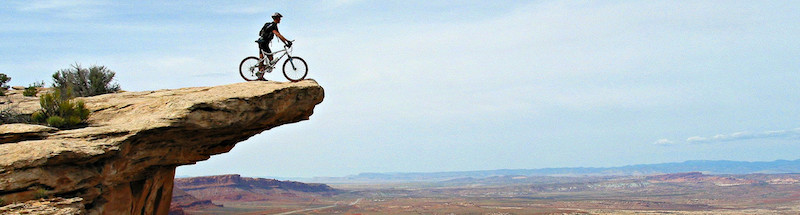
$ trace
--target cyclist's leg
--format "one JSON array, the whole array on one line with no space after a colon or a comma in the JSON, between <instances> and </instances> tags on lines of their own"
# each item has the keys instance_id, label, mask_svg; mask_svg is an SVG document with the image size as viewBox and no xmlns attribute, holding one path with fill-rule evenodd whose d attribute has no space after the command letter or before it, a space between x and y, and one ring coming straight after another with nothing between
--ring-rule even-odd
<instances>
[{"instance_id":1,"label":"cyclist's leg","mask_svg":"<svg viewBox=\"0 0 800 215\"><path fill-rule=\"evenodd\" d=\"M259 49L265 52L270 53L271 51L267 42L261 42L263 43L259 43ZM260 51L259 54L261 59L265 58L264 57L263 54L264 53Z\"/></svg>"},{"instance_id":2,"label":"cyclist's leg","mask_svg":"<svg viewBox=\"0 0 800 215\"><path fill-rule=\"evenodd\" d=\"M263 43L259 43L259 49L262 51L259 51L260 60L264 58L264 56L263 52L271 53L271 51L267 42L261 42ZM264 66L263 63L259 63L259 70L262 71L264 70Z\"/></svg>"},{"instance_id":3,"label":"cyclist's leg","mask_svg":"<svg viewBox=\"0 0 800 215\"><path fill-rule=\"evenodd\" d=\"M263 43L263 44L264 45L260 44L261 49L265 51L267 53L271 53L271 50L269 46L269 42L267 41ZM273 59L273 56L271 54L267 54L267 57L269 60L270 63ZM264 58L263 53L261 56L262 60Z\"/></svg>"},{"instance_id":4,"label":"cyclist's leg","mask_svg":"<svg viewBox=\"0 0 800 215\"><path fill-rule=\"evenodd\" d=\"M264 65L263 61L259 61L258 68L259 68L259 72L257 72L258 81L259 80L267 81L263 77L264 74L266 69L266 65ZM269 48L268 43L264 42L265 43L259 43L260 55L259 53L260 57L259 59L264 59L263 52L271 53L271 51Z\"/></svg>"}]
</instances>

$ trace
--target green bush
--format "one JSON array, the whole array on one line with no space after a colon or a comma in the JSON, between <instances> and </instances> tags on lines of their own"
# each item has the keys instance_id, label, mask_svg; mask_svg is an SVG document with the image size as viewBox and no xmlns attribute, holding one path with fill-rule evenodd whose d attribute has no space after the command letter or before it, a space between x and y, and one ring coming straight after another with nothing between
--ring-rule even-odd
<instances>
[{"instance_id":1,"label":"green bush","mask_svg":"<svg viewBox=\"0 0 800 215\"><path fill-rule=\"evenodd\" d=\"M70 93L75 96L80 97L99 95L108 93L112 93L120 91L119 85L115 83L111 83L116 73L103 66L92 66L88 68L84 68L77 64L75 64L70 68L57 71L53 76L54 83L53 87L61 90L62 93Z\"/></svg>"},{"instance_id":2,"label":"green bush","mask_svg":"<svg viewBox=\"0 0 800 215\"><path fill-rule=\"evenodd\" d=\"M0 74L0 96L5 96L5 92L9 87L9 86L5 84L7 83L12 79L5 74L1 73Z\"/></svg>"},{"instance_id":3,"label":"green bush","mask_svg":"<svg viewBox=\"0 0 800 215\"><path fill-rule=\"evenodd\" d=\"M5 200L2 198L0 198L0 206L5 206Z\"/></svg>"},{"instance_id":4,"label":"green bush","mask_svg":"<svg viewBox=\"0 0 800 215\"><path fill-rule=\"evenodd\" d=\"M41 110L33 113L31 117L33 121L40 123L45 123L52 127L63 128L72 128L84 123L88 117L90 112L85 106L84 101L73 99L71 97L71 93L67 92L65 97L59 89L56 88L54 92L44 94L40 98L40 102Z\"/></svg>"},{"instance_id":5,"label":"green bush","mask_svg":"<svg viewBox=\"0 0 800 215\"><path fill-rule=\"evenodd\" d=\"M37 83L35 82L24 89L23 94L25 96L31 97L36 96L36 95L38 92L38 88L42 87L44 86L44 82L39 82Z\"/></svg>"},{"instance_id":6,"label":"green bush","mask_svg":"<svg viewBox=\"0 0 800 215\"><path fill-rule=\"evenodd\" d=\"M40 188L36 190L35 197L37 199L44 199L49 197L48 190L46 189Z\"/></svg>"},{"instance_id":7,"label":"green bush","mask_svg":"<svg viewBox=\"0 0 800 215\"><path fill-rule=\"evenodd\" d=\"M51 116L46 119L47 124L53 127L59 127L57 128L64 127L67 125L67 124L65 119L61 117L57 116Z\"/></svg>"}]
</instances>

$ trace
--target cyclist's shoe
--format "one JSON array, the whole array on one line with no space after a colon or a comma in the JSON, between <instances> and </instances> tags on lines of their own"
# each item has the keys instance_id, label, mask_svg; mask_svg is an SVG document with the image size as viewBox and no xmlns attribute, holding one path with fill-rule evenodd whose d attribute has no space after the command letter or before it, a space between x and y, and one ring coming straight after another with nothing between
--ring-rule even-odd
<instances>
[{"instance_id":1,"label":"cyclist's shoe","mask_svg":"<svg viewBox=\"0 0 800 215\"><path fill-rule=\"evenodd\" d=\"M267 80L263 78L263 77L265 73L264 71L260 71L256 73L257 79L258 80Z\"/></svg>"},{"instance_id":2,"label":"cyclist's shoe","mask_svg":"<svg viewBox=\"0 0 800 215\"><path fill-rule=\"evenodd\" d=\"M260 81L268 81L268 80L262 77L261 77L256 80Z\"/></svg>"}]
</instances>

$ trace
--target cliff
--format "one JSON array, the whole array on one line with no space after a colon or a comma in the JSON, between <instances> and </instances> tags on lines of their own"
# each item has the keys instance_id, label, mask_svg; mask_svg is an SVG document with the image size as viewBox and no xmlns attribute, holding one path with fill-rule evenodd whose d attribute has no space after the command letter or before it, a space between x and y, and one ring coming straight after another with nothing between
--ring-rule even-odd
<instances>
[{"instance_id":1,"label":"cliff","mask_svg":"<svg viewBox=\"0 0 800 215\"><path fill-rule=\"evenodd\" d=\"M172 198L170 209L170 214L185 214L184 209L201 209L222 207L222 205L215 204L210 200L201 200L184 191L177 187L173 187Z\"/></svg>"},{"instance_id":2,"label":"cliff","mask_svg":"<svg viewBox=\"0 0 800 215\"><path fill-rule=\"evenodd\" d=\"M323 89L312 79L295 83L251 82L212 87L201 87L139 92L127 92L83 98L91 112L87 127L69 130L60 130L22 125L5 125L0 134L0 198L7 202L21 202L45 195L51 197L80 198L87 214L167 214L170 204L175 167L207 159L212 155L228 152L239 142L271 128L308 119L316 105L322 102L324 95ZM24 101L16 106L29 107L33 101Z\"/></svg>"},{"instance_id":3,"label":"cliff","mask_svg":"<svg viewBox=\"0 0 800 215\"><path fill-rule=\"evenodd\" d=\"M175 188L178 188L199 199L219 201L253 201L274 200L297 199L312 199L319 196L329 196L335 194L339 191L325 184L310 184L292 181L283 181L271 179L242 177L238 175L222 175L218 176L213 176L186 178L179 178L175 179Z\"/></svg>"}]
</instances>

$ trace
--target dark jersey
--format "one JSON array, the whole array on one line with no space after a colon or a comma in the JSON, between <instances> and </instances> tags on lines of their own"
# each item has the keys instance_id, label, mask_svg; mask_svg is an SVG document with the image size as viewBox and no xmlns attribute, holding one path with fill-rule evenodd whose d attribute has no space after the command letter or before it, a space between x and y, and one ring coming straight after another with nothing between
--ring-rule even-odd
<instances>
[{"instance_id":1,"label":"dark jersey","mask_svg":"<svg viewBox=\"0 0 800 215\"><path fill-rule=\"evenodd\" d=\"M260 36L263 40L263 41L268 43L269 42L273 39L274 35L273 30L277 31L279 29L278 28L277 24L272 22L267 22L269 23L265 23L260 32Z\"/></svg>"}]
</instances>

